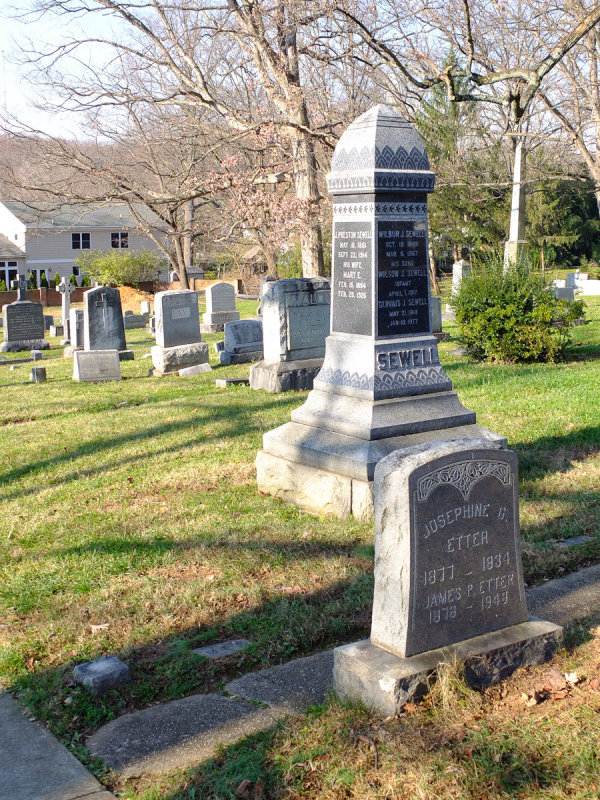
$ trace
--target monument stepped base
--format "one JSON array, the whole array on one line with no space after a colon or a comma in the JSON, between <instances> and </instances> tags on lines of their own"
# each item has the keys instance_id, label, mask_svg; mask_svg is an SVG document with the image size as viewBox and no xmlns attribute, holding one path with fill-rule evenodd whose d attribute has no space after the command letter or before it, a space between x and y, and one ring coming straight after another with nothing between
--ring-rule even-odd
<instances>
[{"instance_id":1,"label":"monument stepped base","mask_svg":"<svg viewBox=\"0 0 600 800\"><path fill-rule=\"evenodd\" d=\"M402 658L374 645L368 640L336 648L334 652L334 680L336 691L341 697L360 701L387 716L398 714L406 702L423 696L428 690L428 678L441 662L452 662L456 659L463 663L467 682L474 688L483 688L506 678L521 666L542 664L551 659L562 643L562 628L550 622L530 617L529 621L459 642L443 648L429 651L407 658Z\"/></svg>"},{"instance_id":2,"label":"monument stepped base","mask_svg":"<svg viewBox=\"0 0 600 800\"><path fill-rule=\"evenodd\" d=\"M481 438L497 442L506 448L506 439L477 424L472 424L374 440L364 440L331 431L290 422L265 434L263 438L263 449L258 453L256 461L258 489L316 515L331 515L344 519L354 516L357 520L372 521L374 517L373 488L374 471L378 462L393 451L421 444L439 441L453 441L466 438Z\"/></svg>"}]
</instances>

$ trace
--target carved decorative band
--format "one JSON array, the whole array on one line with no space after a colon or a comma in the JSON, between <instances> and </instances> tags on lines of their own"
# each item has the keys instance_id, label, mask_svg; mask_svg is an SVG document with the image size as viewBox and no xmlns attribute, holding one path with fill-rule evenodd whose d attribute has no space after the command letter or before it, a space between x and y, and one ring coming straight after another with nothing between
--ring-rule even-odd
<instances>
[{"instance_id":1,"label":"carved decorative band","mask_svg":"<svg viewBox=\"0 0 600 800\"><path fill-rule=\"evenodd\" d=\"M333 207L335 216L366 215L372 214L397 216L402 214L424 216L427 214L427 203L421 203L346 203L336 204Z\"/></svg>"},{"instance_id":2,"label":"carved decorative band","mask_svg":"<svg viewBox=\"0 0 600 800\"><path fill-rule=\"evenodd\" d=\"M422 501L426 500L433 490L440 485L452 485L460 491L466 501L472 488L477 482L486 477L495 477L504 485L510 485L512 481L512 475L509 465L503 462L487 460L469 460L452 464L431 472L426 475L419 480L417 490L417 500Z\"/></svg>"},{"instance_id":3,"label":"carved decorative band","mask_svg":"<svg viewBox=\"0 0 600 800\"><path fill-rule=\"evenodd\" d=\"M329 367L321 369L315 382L330 384L379 393L402 392L403 390L421 387L439 386L441 391L448 387L450 382L442 367L438 366L429 368L409 369L393 373L387 373L382 376L369 376L365 374L353 373Z\"/></svg>"}]
</instances>

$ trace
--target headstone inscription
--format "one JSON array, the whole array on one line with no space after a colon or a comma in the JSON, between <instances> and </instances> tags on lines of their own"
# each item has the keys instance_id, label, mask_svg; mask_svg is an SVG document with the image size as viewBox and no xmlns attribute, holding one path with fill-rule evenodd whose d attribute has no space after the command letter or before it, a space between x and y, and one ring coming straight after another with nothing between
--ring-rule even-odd
<instances>
[{"instance_id":1,"label":"headstone inscription","mask_svg":"<svg viewBox=\"0 0 600 800\"><path fill-rule=\"evenodd\" d=\"M216 348L219 355L220 365L226 365L244 363L261 360L263 356L263 339L262 322L258 320L242 320L226 323L224 327L224 341L216 344Z\"/></svg>"},{"instance_id":2,"label":"headstone inscription","mask_svg":"<svg viewBox=\"0 0 600 800\"><path fill-rule=\"evenodd\" d=\"M5 305L2 311L4 340L0 346L0 352L13 352L36 349L40 350L49 348L49 344L45 339L45 327L42 304L27 301L27 279L21 275L18 280L13 282L13 286L18 292L18 298L15 302Z\"/></svg>"},{"instance_id":3,"label":"headstone inscription","mask_svg":"<svg viewBox=\"0 0 600 800\"><path fill-rule=\"evenodd\" d=\"M335 686L339 694L361 700L388 714L397 714L403 704L426 683L427 673L454 654L465 661L465 677L475 686L486 686L509 675L519 666L547 661L562 641L562 628L544 621L529 621L522 574L518 512L517 456L486 440L464 439L424 445L397 451L377 464L375 480L376 527L374 600L370 640L336 649L334 659Z\"/></svg>"},{"instance_id":4,"label":"headstone inscription","mask_svg":"<svg viewBox=\"0 0 600 800\"><path fill-rule=\"evenodd\" d=\"M123 320L120 294L118 289L104 286L99 286L85 292L83 296L84 300L84 347L85 351L94 350L118 350L120 360L133 359L133 351L127 349Z\"/></svg>"},{"instance_id":5,"label":"headstone inscription","mask_svg":"<svg viewBox=\"0 0 600 800\"><path fill-rule=\"evenodd\" d=\"M199 319L198 298L197 292L188 290L161 291L155 295L155 319L156 345L151 348L152 360L156 375L162 375L188 367L209 363L208 347L201 339Z\"/></svg>"},{"instance_id":6,"label":"headstone inscription","mask_svg":"<svg viewBox=\"0 0 600 800\"><path fill-rule=\"evenodd\" d=\"M121 380L121 372L119 351L113 349L111 350L78 350L73 353L73 380L81 382L103 382L117 380Z\"/></svg>"},{"instance_id":7,"label":"headstone inscription","mask_svg":"<svg viewBox=\"0 0 600 800\"><path fill-rule=\"evenodd\" d=\"M325 340L329 333L330 323L330 286L327 280L320 278L299 278L273 281L266 283L261 303L263 328L264 360L252 366L250 373L250 386L254 389L262 389L272 392L312 389L314 378L322 366L325 352Z\"/></svg>"},{"instance_id":8,"label":"headstone inscription","mask_svg":"<svg viewBox=\"0 0 600 800\"><path fill-rule=\"evenodd\" d=\"M427 230L427 196L433 189L434 179L423 144L415 128L390 108L379 105L362 115L347 130L337 143L327 181L333 204L331 308L331 334L327 337L324 362L304 405L293 411L289 423L265 434L256 463L259 490L290 501L309 511L368 519L373 515L373 475L378 460L399 447L442 438L482 437L501 440L497 435L475 424L475 415L461 404L440 362L437 341L431 331Z\"/></svg>"},{"instance_id":9,"label":"headstone inscription","mask_svg":"<svg viewBox=\"0 0 600 800\"><path fill-rule=\"evenodd\" d=\"M232 285L224 282L220 282L208 287L205 294L206 300L206 311L203 315L201 328L201 332L214 332L223 331L225 323L232 321L236 321L240 319L240 313L236 310L235 301L235 290Z\"/></svg>"}]
</instances>

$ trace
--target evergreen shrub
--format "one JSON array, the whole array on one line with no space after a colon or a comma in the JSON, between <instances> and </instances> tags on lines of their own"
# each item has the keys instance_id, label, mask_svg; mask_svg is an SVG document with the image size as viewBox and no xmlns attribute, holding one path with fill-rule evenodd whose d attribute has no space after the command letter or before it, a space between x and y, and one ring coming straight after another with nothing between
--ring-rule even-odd
<instances>
[{"instance_id":1,"label":"evergreen shrub","mask_svg":"<svg viewBox=\"0 0 600 800\"><path fill-rule=\"evenodd\" d=\"M48 282L44 271L41 273L40 282L40 288L49 288Z\"/></svg>"},{"instance_id":2,"label":"evergreen shrub","mask_svg":"<svg viewBox=\"0 0 600 800\"><path fill-rule=\"evenodd\" d=\"M501 258L494 258L475 265L469 275L463 278L459 293L451 300L468 354L476 358L507 362L552 362L559 359L570 341L570 329L574 322L583 318L584 310L582 301L571 302L556 299L540 274L533 271L529 265L512 264L505 270Z\"/></svg>"}]
</instances>

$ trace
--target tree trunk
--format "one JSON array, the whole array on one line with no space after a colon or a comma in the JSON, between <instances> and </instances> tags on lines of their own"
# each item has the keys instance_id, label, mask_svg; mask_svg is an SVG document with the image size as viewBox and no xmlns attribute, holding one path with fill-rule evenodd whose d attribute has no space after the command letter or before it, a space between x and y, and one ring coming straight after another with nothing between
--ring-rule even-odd
<instances>
[{"instance_id":1,"label":"tree trunk","mask_svg":"<svg viewBox=\"0 0 600 800\"><path fill-rule=\"evenodd\" d=\"M431 291L437 294L441 293L437 276L433 243L432 233L430 224L428 219L428 248L429 270Z\"/></svg>"},{"instance_id":2,"label":"tree trunk","mask_svg":"<svg viewBox=\"0 0 600 800\"><path fill-rule=\"evenodd\" d=\"M301 235L302 268L304 277L315 277L324 275L322 231L319 217L320 205L320 197L317 181L317 167L312 138L306 133L297 129L292 129L290 136L292 151L293 173L296 196L305 206L303 212L305 219ZM303 102L298 115L300 125L308 127L308 121Z\"/></svg>"},{"instance_id":3,"label":"tree trunk","mask_svg":"<svg viewBox=\"0 0 600 800\"><path fill-rule=\"evenodd\" d=\"M184 219L183 242L183 255L184 265L187 267L193 264L192 242L193 238L194 208L194 200L188 200L184 206Z\"/></svg>"}]
</instances>

